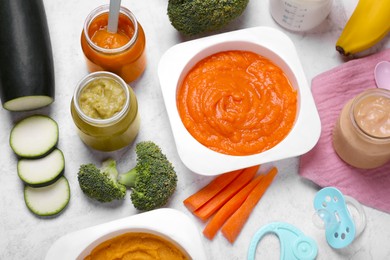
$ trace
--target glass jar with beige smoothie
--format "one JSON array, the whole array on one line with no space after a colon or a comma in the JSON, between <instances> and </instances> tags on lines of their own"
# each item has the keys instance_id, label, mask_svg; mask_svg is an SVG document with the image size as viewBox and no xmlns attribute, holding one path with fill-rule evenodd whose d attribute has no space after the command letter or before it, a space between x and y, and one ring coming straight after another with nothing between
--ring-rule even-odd
<instances>
[{"instance_id":1,"label":"glass jar with beige smoothie","mask_svg":"<svg viewBox=\"0 0 390 260\"><path fill-rule=\"evenodd\" d=\"M390 90L376 88L374 89L369 89L361 93L347 103L342 110L334 128L333 135L333 147L340 158L348 164L357 168L368 169L379 167L390 161Z\"/></svg>"},{"instance_id":2,"label":"glass jar with beige smoothie","mask_svg":"<svg viewBox=\"0 0 390 260\"><path fill-rule=\"evenodd\" d=\"M75 90L71 104L71 112L73 120L78 129L79 136L84 143L94 149L104 151L112 151L117 150L126 146L133 142L137 135L140 127L140 122L137 99L131 87L120 77L113 73L101 71L89 74L79 82Z\"/></svg>"}]
</instances>

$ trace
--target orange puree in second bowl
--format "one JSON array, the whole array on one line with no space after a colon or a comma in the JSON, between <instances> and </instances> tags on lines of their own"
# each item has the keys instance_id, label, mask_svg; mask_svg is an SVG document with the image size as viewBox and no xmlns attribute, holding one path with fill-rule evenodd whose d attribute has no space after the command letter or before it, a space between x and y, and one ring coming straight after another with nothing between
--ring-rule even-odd
<instances>
[{"instance_id":1,"label":"orange puree in second bowl","mask_svg":"<svg viewBox=\"0 0 390 260\"><path fill-rule=\"evenodd\" d=\"M289 133L295 121L297 109L297 92L292 86L288 79L280 68L264 57L255 53L246 51L224 51L207 57L196 64L185 77L177 92L177 105L180 116L183 123L192 136L202 144L215 151L230 155L248 155L260 153L273 147L283 140Z\"/></svg>"}]
</instances>

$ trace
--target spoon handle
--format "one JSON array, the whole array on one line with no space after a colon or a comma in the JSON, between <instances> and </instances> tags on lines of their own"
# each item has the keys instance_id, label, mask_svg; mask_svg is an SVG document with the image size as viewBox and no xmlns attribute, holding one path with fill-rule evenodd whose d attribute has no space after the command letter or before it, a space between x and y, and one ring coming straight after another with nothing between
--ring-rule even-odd
<instances>
[{"instance_id":1,"label":"spoon handle","mask_svg":"<svg viewBox=\"0 0 390 260\"><path fill-rule=\"evenodd\" d=\"M121 0L110 0L109 11L108 23L108 27L107 28L108 32L115 33L117 32L118 24L119 12L120 8Z\"/></svg>"}]
</instances>

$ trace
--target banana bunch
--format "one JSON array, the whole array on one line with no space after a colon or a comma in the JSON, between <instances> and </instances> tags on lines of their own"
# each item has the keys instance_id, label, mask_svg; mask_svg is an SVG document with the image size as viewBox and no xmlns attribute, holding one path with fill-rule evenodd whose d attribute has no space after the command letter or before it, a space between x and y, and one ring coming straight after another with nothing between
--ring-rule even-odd
<instances>
[{"instance_id":1,"label":"banana bunch","mask_svg":"<svg viewBox=\"0 0 390 260\"><path fill-rule=\"evenodd\" d=\"M373 46L386 36L390 29L390 0L359 0L359 1L355 9L343 30L336 44L336 50L343 55L347 56L351 54L354 54L367 49Z\"/></svg>"}]
</instances>

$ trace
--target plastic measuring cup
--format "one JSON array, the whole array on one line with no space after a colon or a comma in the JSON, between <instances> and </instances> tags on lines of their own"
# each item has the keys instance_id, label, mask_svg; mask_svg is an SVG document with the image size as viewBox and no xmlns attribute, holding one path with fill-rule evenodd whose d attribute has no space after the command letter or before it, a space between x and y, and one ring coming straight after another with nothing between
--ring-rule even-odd
<instances>
[{"instance_id":1,"label":"plastic measuring cup","mask_svg":"<svg viewBox=\"0 0 390 260\"><path fill-rule=\"evenodd\" d=\"M287 29L294 31L304 31L309 30L317 26L324 21L329 14L334 0L270 0L270 12L273 18L278 24Z\"/></svg>"}]
</instances>

